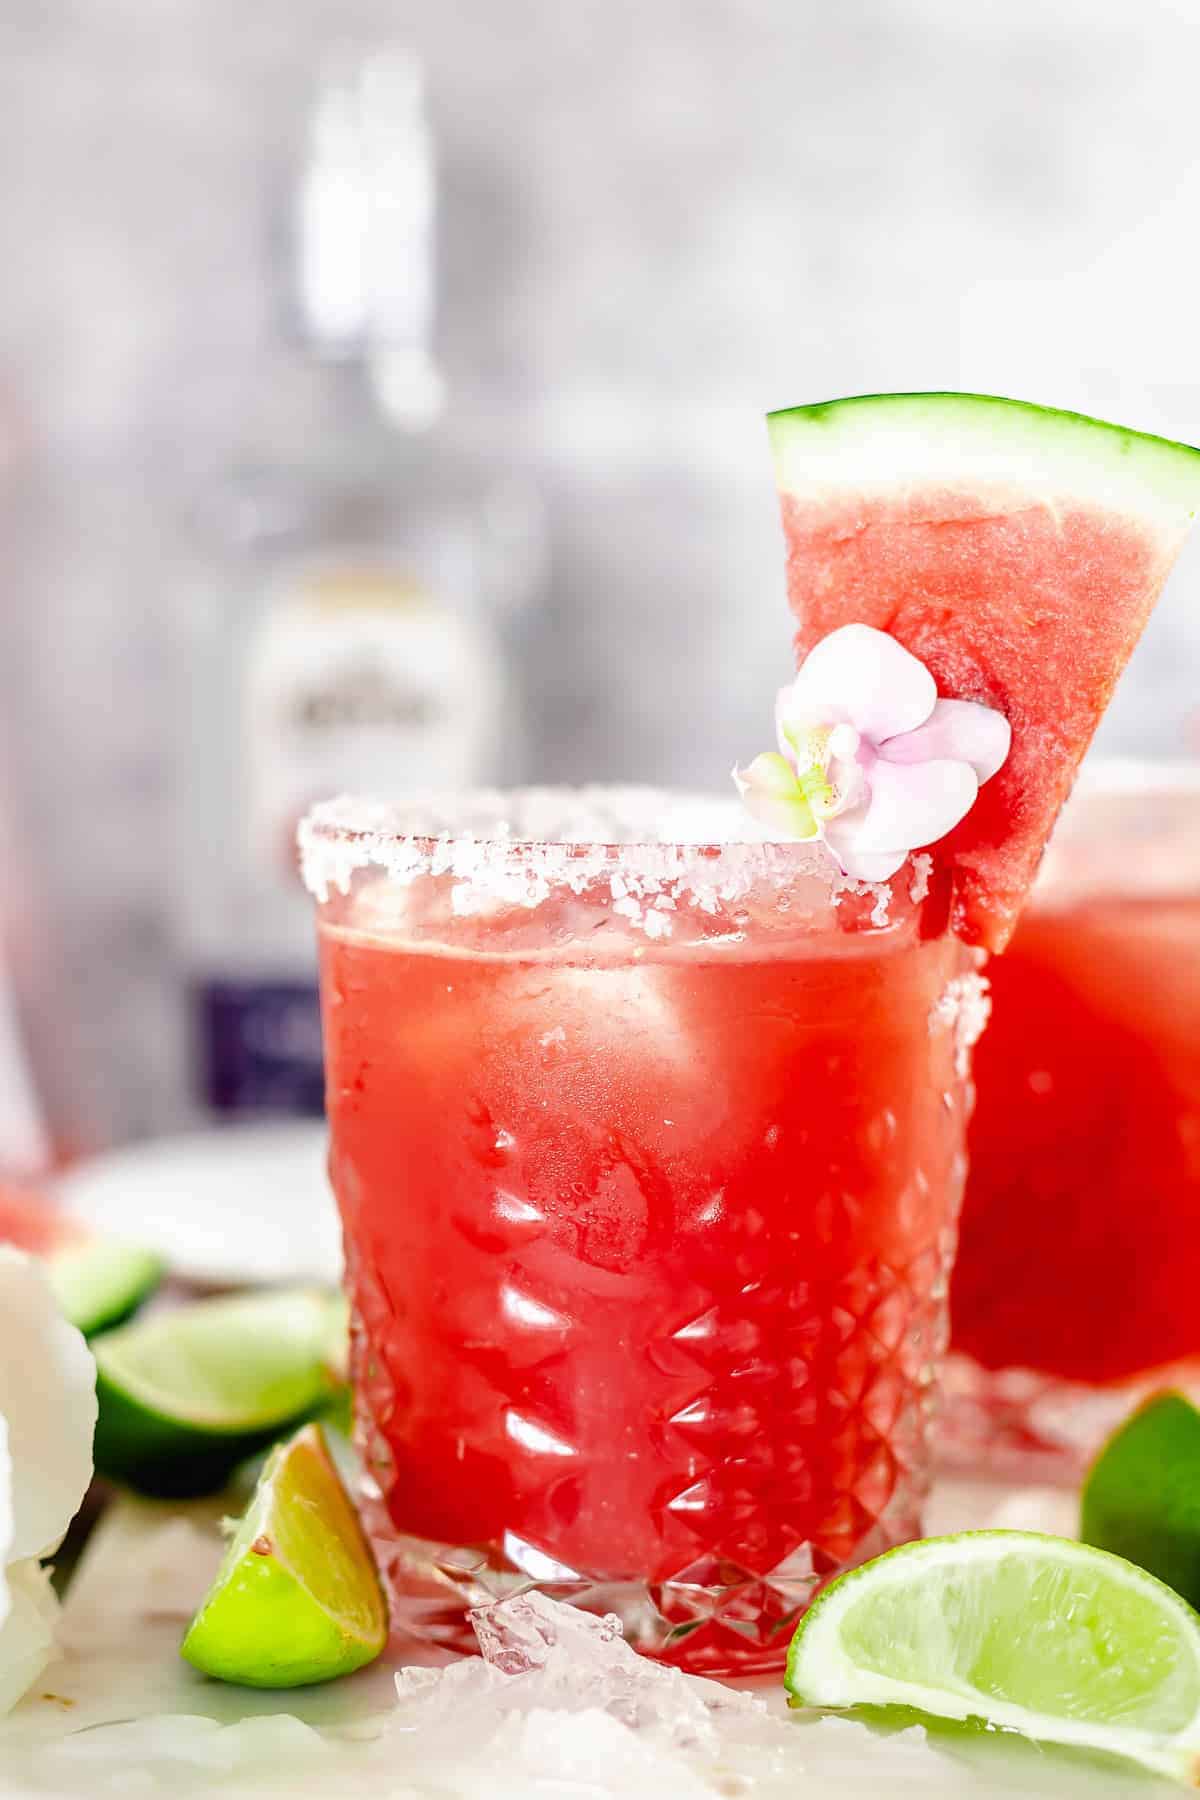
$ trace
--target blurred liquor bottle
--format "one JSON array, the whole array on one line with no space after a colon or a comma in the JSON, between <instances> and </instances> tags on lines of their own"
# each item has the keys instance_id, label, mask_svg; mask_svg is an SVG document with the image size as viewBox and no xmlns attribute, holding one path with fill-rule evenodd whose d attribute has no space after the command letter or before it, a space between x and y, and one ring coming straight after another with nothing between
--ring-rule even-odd
<instances>
[{"instance_id":1,"label":"blurred liquor bottle","mask_svg":"<svg viewBox=\"0 0 1200 1800\"><path fill-rule=\"evenodd\" d=\"M322 1072L311 912L299 885L293 844L296 820L314 799L349 790L390 796L514 779L521 774L520 709L512 694L512 625L537 586L542 524L536 497L513 473L480 462L454 437L434 352L436 179L421 69L409 54L391 49L335 67L318 92L290 220L291 356L268 356L263 391L249 400L245 445L213 488L205 514L203 578L191 604L181 691L186 697L177 914L191 1017L195 1101L216 1115L320 1112Z\"/></svg>"}]
</instances>

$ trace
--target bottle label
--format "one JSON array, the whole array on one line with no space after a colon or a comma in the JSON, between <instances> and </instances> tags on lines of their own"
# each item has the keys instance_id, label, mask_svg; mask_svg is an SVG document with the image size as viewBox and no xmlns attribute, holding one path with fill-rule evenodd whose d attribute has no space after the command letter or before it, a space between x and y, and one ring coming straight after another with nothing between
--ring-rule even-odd
<instances>
[{"instance_id":1,"label":"bottle label","mask_svg":"<svg viewBox=\"0 0 1200 1800\"><path fill-rule=\"evenodd\" d=\"M243 710L250 851L259 870L294 871L294 837L297 820L313 802L348 790L397 796L420 789L465 786L486 777L486 763L499 703L500 671L488 637L456 610L437 601L422 585L387 567L367 565L296 573L274 593L250 648Z\"/></svg>"},{"instance_id":2,"label":"bottle label","mask_svg":"<svg viewBox=\"0 0 1200 1800\"><path fill-rule=\"evenodd\" d=\"M209 937L203 958L192 963L201 1099L220 1113L320 1114L322 1107L322 1069L312 905L301 886L296 863L295 826L312 802L347 790L401 796L418 790L478 784L490 774L490 748L498 729L503 671L498 648L471 612L435 597L435 577L449 593L470 593L469 569L452 563L429 569L430 584L366 552L360 560L288 565L271 586L251 635L241 676L227 869L214 871L220 915L227 923L226 957Z\"/></svg>"},{"instance_id":3,"label":"bottle label","mask_svg":"<svg viewBox=\"0 0 1200 1800\"><path fill-rule=\"evenodd\" d=\"M203 1097L214 1110L226 1115L258 1113L317 1116L323 1112L323 1071L319 1006L315 984L302 982L214 980L198 983L195 994Z\"/></svg>"}]
</instances>

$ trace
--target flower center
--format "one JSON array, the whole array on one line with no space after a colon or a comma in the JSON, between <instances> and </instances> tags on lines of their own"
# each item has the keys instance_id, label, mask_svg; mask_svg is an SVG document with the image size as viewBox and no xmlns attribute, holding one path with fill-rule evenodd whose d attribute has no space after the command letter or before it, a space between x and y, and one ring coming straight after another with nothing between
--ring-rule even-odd
<instances>
[{"instance_id":1,"label":"flower center","mask_svg":"<svg viewBox=\"0 0 1200 1800\"><path fill-rule=\"evenodd\" d=\"M857 755L861 741L860 733L850 724L838 723L807 728L793 735L789 733L797 757L797 782L814 816L820 820L835 817L853 802L854 778L857 772Z\"/></svg>"}]
</instances>

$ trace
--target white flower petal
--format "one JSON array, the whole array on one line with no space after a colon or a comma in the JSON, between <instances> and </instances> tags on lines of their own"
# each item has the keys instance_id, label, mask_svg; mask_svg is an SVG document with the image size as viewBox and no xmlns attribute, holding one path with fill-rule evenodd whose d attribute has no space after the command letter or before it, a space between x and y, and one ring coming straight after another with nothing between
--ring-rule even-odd
<instances>
[{"instance_id":1,"label":"white flower petal","mask_svg":"<svg viewBox=\"0 0 1200 1800\"><path fill-rule=\"evenodd\" d=\"M908 851L859 853L848 846L835 851L836 858L846 874L854 880L873 883L887 881L897 873L907 859ZM827 827L826 839L832 850L833 844Z\"/></svg>"},{"instance_id":2,"label":"white flower petal","mask_svg":"<svg viewBox=\"0 0 1200 1800\"><path fill-rule=\"evenodd\" d=\"M916 729L928 719L936 703L936 682L925 666L890 635L859 623L837 628L817 644L804 661L789 689L783 690L776 716L782 726L847 721L876 742Z\"/></svg>"},{"instance_id":3,"label":"white flower petal","mask_svg":"<svg viewBox=\"0 0 1200 1800\"><path fill-rule=\"evenodd\" d=\"M11 1529L6 1561L48 1554L58 1545L82 1501L92 1474L92 1444L97 1414L95 1362L80 1333L62 1317L42 1267L34 1259L0 1245L0 1413L6 1421L10 1479Z\"/></svg>"},{"instance_id":4,"label":"white flower petal","mask_svg":"<svg viewBox=\"0 0 1200 1800\"><path fill-rule=\"evenodd\" d=\"M1007 718L999 711L975 702L939 699L927 721L916 729L892 738L879 746L879 755L887 761L898 764L909 764L935 759L946 759L968 763L973 768L980 786L996 774L1006 761L1011 744L1011 727Z\"/></svg>"},{"instance_id":5,"label":"white flower petal","mask_svg":"<svg viewBox=\"0 0 1200 1800\"><path fill-rule=\"evenodd\" d=\"M836 798L835 816L861 809L869 798L868 770L875 760L872 750L867 762L856 756L848 758L831 756L826 771L826 779Z\"/></svg>"},{"instance_id":6,"label":"white flower petal","mask_svg":"<svg viewBox=\"0 0 1200 1800\"><path fill-rule=\"evenodd\" d=\"M779 752L795 771L797 760L796 747L789 734L789 726L793 726L798 732L804 729L809 722L798 717L794 711L794 683L778 689L775 704L775 715L776 738Z\"/></svg>"},{"instance_id":7,"label":"white flower petal","mask_svg":"<svg viewBox=\"0 0 1200 1800\"><path fill-rule=\"evenodd\" d=\"M907 850L933 843L943 837L967 814L977 795L979 785L973 769L967 763L944 760L936 760L904 766L877 760L870 772L871 798L865 811L832 821L826 832L833 844L833 827L842 828L844 847L858 854Z\"/></svg>"},{"instance_id":8,"label":"white flower petal","mask_svg":"<svg viewBox=\"0 0 1200 1800\"><path fill-rule=\"evenodd\" d=\"M782 755L774 752L763 752L745 769L734 768L733 778L745 805L753 817L784 838L806 840L816 836L816 823L791 767Z\"/></svg>"},{"instance_id":9,"label":"white flower petal","mask_svg":"<svg viewBox=\"0 0 1200 1800\"><path fill-rule=\"evenodd\" d=\"M36 1559L27 1559L10 1565L0 1578L7 1588L8 1610L0 1629L0 1718L9 1712L57 1654L56 1629L59 1607L47 1572Z\"/></svg>"}]
</instances>

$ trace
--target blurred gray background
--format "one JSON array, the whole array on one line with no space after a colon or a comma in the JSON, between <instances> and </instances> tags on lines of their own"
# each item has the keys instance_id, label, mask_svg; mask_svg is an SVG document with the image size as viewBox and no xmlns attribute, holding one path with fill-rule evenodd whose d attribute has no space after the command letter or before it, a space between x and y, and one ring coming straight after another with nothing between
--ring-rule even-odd
<instances>
[{"instance_id":1,"label":"blurred gray background","mask_svg":"<svg viewBox=\"0 0 1200 1800\"><path fill-rule=\"evenodd\" d=\"M870 389L964 386L1037 398L1195 440L1200 434L1195 267L1200 168L1194 121L1200 10L1153 0L1012 0L1000 7L927 0L644 0L635 8L606 1L386 0L7 0L0 17L0 414L8 469L0 717L27 864L52 924L56 977L68 994L73 1056L101 1134L120 1139L172 1121L180 1076L170 1043L172 959L163 898L173 792L164 743L181 681L174 580L181 521L238 432L244 398L280 358L269 233L322 52L349 39L395 36L425 56L443 165L441 341L458 433L537 476L548 502L553 560L548 593L529 625L532 767L548 779L614 776L714 783L757 742L788 653L780 558L760 413L769 406ZM1105 731L1112 748L1194 749L1200 563L1181 571Z\"/></svg>"}]
</instances>

